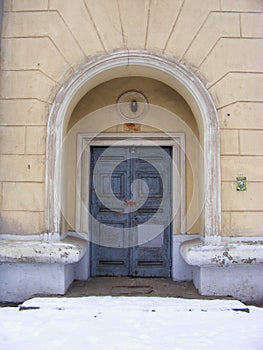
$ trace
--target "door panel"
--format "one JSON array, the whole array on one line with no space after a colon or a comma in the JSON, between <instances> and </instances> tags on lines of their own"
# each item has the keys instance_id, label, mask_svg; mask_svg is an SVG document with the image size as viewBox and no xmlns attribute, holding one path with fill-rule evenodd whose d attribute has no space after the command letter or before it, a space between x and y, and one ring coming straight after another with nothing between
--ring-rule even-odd
<instances>
[{"instance_id":1,"label":"door panel","mask_svg":"<svg viewBox=\"0 0 263 350\"><path fill-rule=\"evenodd\" d=\"M114 148L114 152L105 152L108 147L98 147L92 148L91 161L91 220L92 246L91 247L91 272L92 276L125 276L129 274L130 250L127 248L129 244L127 234L125 230L129 225L129 217L124 213L123 203L125 199L128 186L128 167L125 163L127 156L127 150L123 148ZM113 164L118 164L118 168L112 173Z\"/></svg>"},{"instance_id":2,"label":"door panel","mask_svg":"<svg viewBox=\"0 0 263 350\"><path fill-rule=\"evenodd\" d=\"M170 147L164 147L161 153L158 147L92 147L91 162L91 229L92 235L91 256L92 276L104 275L111 276L129 275L134 276L170 276L170 243L171 227L170 223L171 213L171 166Z\"/></svg>"}]
</instances>

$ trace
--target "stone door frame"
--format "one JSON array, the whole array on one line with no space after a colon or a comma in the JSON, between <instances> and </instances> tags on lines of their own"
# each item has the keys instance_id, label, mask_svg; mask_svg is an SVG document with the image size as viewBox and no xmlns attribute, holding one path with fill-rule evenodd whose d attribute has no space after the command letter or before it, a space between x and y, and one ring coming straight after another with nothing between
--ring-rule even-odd
<instances>
[{"instance_id":1,"label":"stone door frame","mask_svg":"<svg viewBox=\"0 0 263 350\"><path fill-rule=\"evenodd\" d=\"M90 147L95 146L136 146L168 146L172 147L172 158L173 160L171 172L172 190L172 218L171 257L171 278L174 275L173 268L176 264L177 257L173 248L173 240L174 234L185 233L185 227L186 203L185 195L186 197L185 164L185 133L133 133L102 133L98 134L92 133L79 133L77 137L77 161L78 165L77 170L76 210L75 222L78 235L88 241L88 246L86 259L88 266L88 270L90 270L90 251L89 246L91 232L89 230L90 225L89 220L90 186ZM176 202L180 198L179 207Z\"/></svg>"}]
</instances>

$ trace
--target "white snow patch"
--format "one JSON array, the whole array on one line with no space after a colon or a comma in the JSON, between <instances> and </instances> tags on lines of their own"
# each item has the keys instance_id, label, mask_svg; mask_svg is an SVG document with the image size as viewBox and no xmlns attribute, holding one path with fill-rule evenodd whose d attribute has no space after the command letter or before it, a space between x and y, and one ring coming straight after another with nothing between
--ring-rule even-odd
<instances>
[{"instance_id":1,"label":"white snow patch","mask_svg":"<svg viewBox=\"0 0 263 350\"><path fill-rule=\"evenodd\" d=\"M198 300L171 298L145 297L84 297L80 298L36 298L29 300L22 304L22 308L40 308L21 311L17 308L0 308L0 350L21 350L52 350L61 349L118 350L141 349L145 350L214 349L221 349L230 348L234 350L263 349L263 309L252 306L248 307L250 312L233 311L233 309L247 309L245 305L238 301L232 300Z\"/></svg>"}]
</instances>

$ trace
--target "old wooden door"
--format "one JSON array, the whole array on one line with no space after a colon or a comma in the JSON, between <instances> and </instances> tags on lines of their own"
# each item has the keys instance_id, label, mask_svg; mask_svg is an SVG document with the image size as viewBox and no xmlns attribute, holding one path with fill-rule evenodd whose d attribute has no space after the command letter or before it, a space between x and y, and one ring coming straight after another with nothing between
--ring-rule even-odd
<instances>
[{"instance_id":1,"label":"old wooden door","mask_svg":"<svg viewBox=\"0 0 263 350\"><path fill-rule=\"evenodd\" d=\"M91 201L90 205L91 221L90 229L92 242L91 247L91 276L143 276L147 277L162 276L170 277L171 257L170 247L171 234L171 148L165 147L91 147Z\"/></svg>"}]
</instances>

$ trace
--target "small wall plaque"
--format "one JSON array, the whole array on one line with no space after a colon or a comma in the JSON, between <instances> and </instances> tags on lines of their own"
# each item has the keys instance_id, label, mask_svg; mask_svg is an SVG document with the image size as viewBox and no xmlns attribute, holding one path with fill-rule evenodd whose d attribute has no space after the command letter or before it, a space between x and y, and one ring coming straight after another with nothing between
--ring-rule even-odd
<instances>
[{"instance_id":1,"label":"small wall plaque","mask_svg":"<svg viewBox=\"0 0 263 350\"><path fill-rule=\"evenodd\" d=\"M124 126L124 131L127 132L137 132L141 131L141 127L140 124L134 123L125 123Z\"/></svg>"},{"instance_id":2,"label":"small wall plaque","mask_svg":"<svg viewBox=\"0 0 263 350\"><path fill-rule=\"evenodd\" d=\"M237 177L236 180L236 187L237 191L246 191L246 177Z\"/></svg>"}]
</instances>

